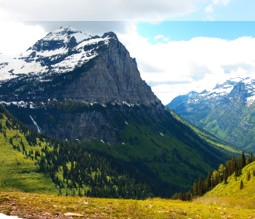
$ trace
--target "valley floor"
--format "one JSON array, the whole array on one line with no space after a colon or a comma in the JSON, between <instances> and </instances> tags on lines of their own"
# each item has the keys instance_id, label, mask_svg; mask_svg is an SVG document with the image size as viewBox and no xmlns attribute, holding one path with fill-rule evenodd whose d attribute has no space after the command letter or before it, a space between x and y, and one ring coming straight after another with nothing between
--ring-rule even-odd
<instances>
[{"instance_id":1,"label":"valley floor","mask_svg":"<svg viewBox=\"0 0 255 219\"><path fill-rule=\"evenodd\" d=\"M54 218L90 218L105 219L124 218L137 219L141 218L152 219L156 218L179 219L185 218L186 219L204 218L209 219L209 218L216 219L220 218L231 219L231 218L236 219L240 218L255 219L255 207L250 205L246 207L244 202L243 204L230 206L230 204L226 205L219 200L214 203L207 198L206 200L200 199L194 202L186 202L161 199L134 200L112 199L93 198L81 197L63 197L51 195L47 195L16 192L0 192L0 212L9 215L16 215L23 218L49 219ZM227 202L229 200L223 199Z\"/></svg>"}]
</instances>

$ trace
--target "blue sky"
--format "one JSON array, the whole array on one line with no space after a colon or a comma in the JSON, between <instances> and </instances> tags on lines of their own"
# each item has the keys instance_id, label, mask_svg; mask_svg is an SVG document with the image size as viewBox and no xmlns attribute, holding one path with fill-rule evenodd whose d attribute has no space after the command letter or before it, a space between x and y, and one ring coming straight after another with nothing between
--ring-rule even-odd
<instances>
[{"instance_id":1,"label":"blue sky","mask_svg":"<svg viewBox=\"0 0 255 219\"><path fill-rule=\"evenodd\" d=\"M195 37L204 37L221 38L231 40L244 36L248 36L255 37L255 22L239 21L165 21L155 24L142 22L137 24L137 30L140 35L148 38L151 43L157 43L157 39L154 38L160 35L164 36L170 40L176 41L183 40L189 40Z\"/></svg>"},{"instance_id":2,"label":"blue sky","mask_svg":"<svg viewBox=\"0 0 255 219\"><path fill-rule=\"evenodd\" d=\"M129 51L131 56L136 58L141 77L149 84L156 95L166 104L172 100L175 96L188 93L192 90L199 91L212 88L219 82L236 75L255 75L255 15L254 11L255 5L255 0L119 0L110 0L106 1L98 0L37 0L35 5L33 0L22 1L18 0L0 0L0 26L1 30L0 39L0 53L11 55L16 55L25 50L49 32L63 26L71 26L86 33L100 35L108 31L114 31Z\"/></svg>"}]
</instances>

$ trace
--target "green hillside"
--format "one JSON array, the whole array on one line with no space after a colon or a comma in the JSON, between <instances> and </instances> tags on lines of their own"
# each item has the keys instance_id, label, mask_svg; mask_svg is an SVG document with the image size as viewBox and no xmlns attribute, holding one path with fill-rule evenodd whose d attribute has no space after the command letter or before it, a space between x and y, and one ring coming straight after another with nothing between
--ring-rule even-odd
<instances>
[{"instance_id":1,"label":"green hillside","mask_svg":"<svg viewBox=\"0 0 255 219\"><path fill-rule=\"evenodd\" d=\"M202 203L208 205L230 207L238 209L243 209L241 208L250 209L255 209L255 205L254 201L255 197L255 162L252 162L243 168L240 176L236 176L236 174L233 174L227 179L227 183L224 182L220 183L214 188L203 196L198 198L194 200L194 203ZM254 211L253 215L254 217L255 213Z\"/></svg>"},{"instance_id":2,"label":"green hillside","mask_svg":"<svg viewBox=\"0 0 255 219\"><path fill-rule=\"evenodd\" d=\"M39 145L46 143L38 139L37 138L37 142L32 143L28 141L30 135L29 131L23 132L20 126L11 119L4 114L0 113L0 168L0 190L16 190L28 192L53 193L57 192L54 185L51 180L50 176L43 173L38 173L38 165L36 164L36 160L32 160L32 156L35 152L39 150ZM30 156L26 156L29 155L21 152L23 151L30 153Z\"/></svg>"},{"instance_id":3,"label":"green hillside","mask_svg":"<svg viewBox=\"0 0 255 219\"><path fill-rule=\"evenodd\" d=\"M238 149L247 151L252 152L254 151L254 143L255 139L254 134L254 125L255 119L254 115L255 111L254 104L249 107L243 106L238 102L226 102L228 103L218 104L206 117L199 119L197 117L197 125L208 131L212 133L219 138L224 140L230 143Z\"/></svg>"},{"instance_id":4,"label":"green hillside","mask_svg":"<svg viewBox=\"0 0 255 219\"><path fill-rule=\"evenodd\" d=\"M241 151L236 149L228 143L224 141L221 140L210 133L188 122L179 116L173 111L169 110L169 111L176 119L180 121L184 124L188 126L203 139L210 143L214 146L226 151L236 154L240 154L241 152Z\"/></svg>"},{"instance_id":5,"label":"green hillside","mask_svg":"<svg viewBox=\"0 0 255 219\"><path fill-rule=\"evenodd\" d=\"M1 150L3 162L7 162L5 155L10 159L9 164L1 167L3 172L2 189L17 189L23 191L33 191L40 192L40 190L56 193L62 195L127 198L143 198L156 196L169 197L176 192L190 190L193 182L200 177L204 177L221 163L225 161L228 155L223 143L203 132L188 125L177 116L165 110L160 119L157 114L146 115L144 111L130 111L128 114L117 110L112 118L113 122L123 127L118 136L120 143L111 143L100 140L87 142L75 141L59 141L46 139L26 129L3 109L1 115L2 127L0 131L3 146ZM15 173L7 176L11 169L15 169ZM104 107L98 108L106 113ZM41 183L36 183L36 179ZM42 186L50 188L46 189Z\"/></svg>"},{"instance_id":6,"label":"green hillside","mask_svg":"<svg viewBox=\"0 0 255 219\"><path fill-rule=\"evenodd\" d=\"M205 196L230 196L236 198L244 198L255 199L255 162L253 162L246 166L242 169L242 174L236 178L235 174L231 175L227 180L227 184L223 183L221 183L214 188L214 189L207 193L206 194ZM243 186L241 186L241 181L243 182Z\"/></svg>"},{"instance_id":7,"label":"green hillside","mask_svg":"<svg viewBox=\"0 0 255 219\"><path fill-rule=\"evenodd\" d=\"M72 195L81 196L86 195L95 196L132 197L136 197L141 198L145 196L149 196L150 192L145 185L136 180L123 171L119 171L114 168L110 162L111 160L101 155L90 152L82 145L66 142L59 142L48 140L41 136L27 129L13 118L5 109L1 108L0 113L0 164L0 190L5 191L16 191L58 194L61 195Z\"/></svg>"}]
</instances>

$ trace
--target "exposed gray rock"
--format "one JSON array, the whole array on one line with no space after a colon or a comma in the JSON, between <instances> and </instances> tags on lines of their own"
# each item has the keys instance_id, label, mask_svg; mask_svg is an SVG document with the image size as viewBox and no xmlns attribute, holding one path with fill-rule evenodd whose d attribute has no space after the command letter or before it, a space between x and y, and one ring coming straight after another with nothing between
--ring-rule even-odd
<instances>
[{"instance_id":1,"label":"exposed gray rock","mask_svg":"<svg viewBox=\"0 0 255 219\"><path fill-rule=\"evenodd\" d=\"M98 57L93 60L93 65L86 71L82 69L79 77L68 84L63 92L63 97L69 99L83 100L87 102L108 103L114 102L119 103L126 102L130 104L139 104L148 105L157 103L158 104L160 103L159 99L154 95L150 88L141 78L138 70L136 61L130 57L129 53L125 47L120 43L116 37L115 37L110 40L110 44L102 52Z\"/></svg>"}]
</instances>

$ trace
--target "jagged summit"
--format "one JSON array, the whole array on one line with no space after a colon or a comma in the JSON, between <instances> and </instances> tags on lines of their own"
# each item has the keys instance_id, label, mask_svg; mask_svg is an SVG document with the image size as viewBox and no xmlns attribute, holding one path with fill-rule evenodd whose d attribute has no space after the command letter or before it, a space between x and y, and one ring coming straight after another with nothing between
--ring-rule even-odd
<instances>
[{"instance_id":1,"label":"jagged summit","mask_svg":"<svg viewBox=\"0 0 255 219\"><path fill-rule=\"evenodd\" d=\"M75 29L70 27L62 27L58 29L49 33L43 38L39 40L32 46L28 50L24 52L19 56L7 63L5 67L0 69L0 75L5 75L4 79L8 78L12 78L21 74L26 74L30 73L34 74L55 73L64 73L72 71L76 68L81 66L90 60L94 58L100 53L99 50L103 47L107 47L111 38L117 39L116 35L112 33L105 34L101 37L97 36L91 36Z\"/></svg>"},{"instance_id":2,"label":"jagged summit","mask_svg":"<svg viewBox=\"0 0 255 219\"><path fill-rule=\"evenodd\" d=\"M69 46L70 42L72 42L75 44L77 44L86 39L91 38L91 36L86 34L87 33L81 33L83 32L70 27L60 27L60 28L54 31L47 34L44 38L40 40L33 46L35 48L33 49L38 49L36 46L40 45L40 42L50 42L48 41L62 42L65 44L63 45ZM46 46L39 49L43 50L51 50L55 48L50 47L50 45L46 43L45 44L41 46Z\"/></svg>"}]
</instances>

